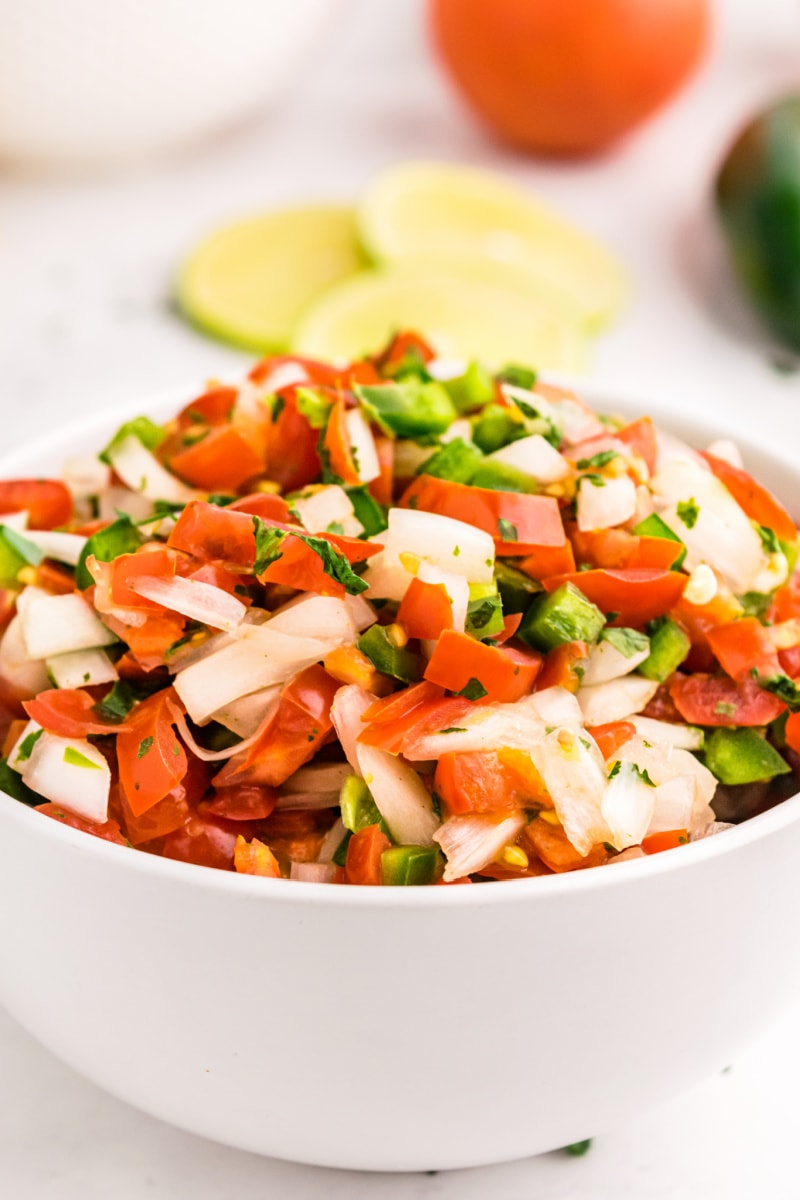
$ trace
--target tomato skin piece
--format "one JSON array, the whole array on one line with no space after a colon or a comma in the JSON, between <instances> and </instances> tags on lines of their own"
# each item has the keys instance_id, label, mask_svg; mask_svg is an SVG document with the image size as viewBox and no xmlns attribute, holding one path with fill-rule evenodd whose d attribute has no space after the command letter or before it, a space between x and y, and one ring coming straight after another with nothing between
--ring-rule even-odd
<instances>
[{"instance_id":1,"label":"tomato skin piece","mask_svg":"<svg viewBox=\"0 0 800 1200\"><path fill-rule=\"evenodd\" d=\"M253 567L256 555L255 534L253 516L246 512L235 511L200 501L193 501L183 510L170 534L167 544L171 548L183 551L203 561L211 560L231 562L241 567Z\"/></svg>"},{"instance_id":2,"label":"tomato skin piece","mask_svg":"<svg viewBox=\"0 0 800 1200\"><path fill-rule=\"evenodd\" d=\"M238 399L238 389L232 386L223 385L211 388L184 407L179 414L177 420L178 429L182 432L194 429L204 425L209 426L224 425L229 423Z\"/></svg>"},{"instance_id":3,"label":"tomato skin piece","mask_svg":"<svg viewBox=\"0 0 800 1200\"><path fill-rule=\"evenodd\" d=\"M606 569L619 569L645 567L668 569L673 566L684 549L680 543L669 539L643 535L636 535L621 529L607 529L580 532L576 525L570 525L567 530L578 563Z\"/></svg>"},{"instance_id":4,"label":"tomato skin piece","mask_svg":"<svg viewBox=\"0 0 800 1200\"><path fill-rule=\"evenodd\" d=\"M435 791L450 814L481 813L516 811L523 806L525 798L519 789L517 777L504 766L497 752L444 753L438 760L434 780Z\"/></svg>"},{"instance_id":5,"label":"tomato skin piece","mask_svg":"<svg viewBox=\"0 0 800 1200\"><path fill-rule=\"evenodd\" d=\"M295 491L316 480L321 473L321 465L317 450L319 432L297 408L297 386L289 386L279 391L267 433L267 468L270 478L280 485L282 492Z\"/></svg>"},{"instance_id":6,"label":"tomato skin piece","mask_svg":"<svg viewBox=\"0 0 800 1200\"><path fill-rule=\"evenodd\" d=\"M206 805L204 810L214 816L218 816L232 821L251 820L262 820L270 816L276 805L278 794L276 789L264 785L251 783L234 785L214 789Z\"/></svg>"},{"instance_id":7,"label":"tomato skin piece","mask_svg":"<svg viewBox=\"0 0 800 1200\"><path fill-rule=\"evenodd\" d=\"M429 344L416 332L407 330L396 333L386 349L374 360L378 370L385 373L393 367L401 365L409 355L414 355L424 364L431 362L436 356L435 352Z\"/></svg>"},{"instance_id":8,"label":"tomato skin piece","mask_svg":"<svg viewBox=\"0 0 800 1200\"><path fill-rule=\"evenodd\" d=\"M230 871L234 869L234 856L237 839L241 836L251 838L255 836L257 826L238 822L228 822L223 819L192 811L182 827L166 836L161 851L163 857L217 869Z\"/></svg>"},{"instance_id":9,"label":"tomato skin piece","mask_svg":"<svg viewBox=\"0 0 800 1200\"><path fill-rule=\"evenodd\" d=\"M175 718L180 709L171 688L157 693L140 703L128 717L125 730L117 737L117 749L120 783L129 807L135 816L140 816L174 790L181 782L188 770L187 755L175 732Z\"/></svg>"},{"instance_id":10,"label":"tomato skin piece","mask_svg":"<svg viewBox=\"0 0 800 1200\"><path fill-rule=\"evenodd\" d=\"M617 614L610 624L624 627L639 626L666 613L675 606L683 594L688 578L685 574L651 568L630 568L622 570L596 569L544 580L544 587L550 592L567 582L571 582L605 613L613 612Z\"/></svg>"},{"instance_id":11,"label":"tomato skin piece","mask_svg":"<svg viewBox=\"0 0 800 1200\"><path fill-rule=\"evenodd\" d=\"M340 684L316 664L303 671L283 689L278 707L263 727L257 739L244 754L232 757L215 778L214 785L218 789L244 784L260 784L272 788L278 787L301 766L312 758L326 740L332 729L330 714L331 704Z\"/></svg>"},{"instance_id":12,"label":"tomato skin piece","mask_svg":"<svg viewBox=\"0 0 800 1200\"><path fill-rule=\"evenodd\" d=\"M0 514L5 515L25 511L29 513L29 527L33 530L50 530L66 524L70 521L74 509L72 496L65 484L57 480L18 479L0 481Z\"/></svg>"},{"instance_id":13,"label":"tomato skin piece","mask_svg":"<svg viewBox=\"0 0 800 1200\"><path fill-rule=\"evenodd\" d=\"M701 457L706 461L714 475L726 488L751 520L772 530L778 538L792 542L797 536L797 528L794 522L780 501L764 486L743 470L707 452L701 452Z\"/></svg>"},{"instance_id":14,"label":"tomato skin piece","mask_svg":"<svg viewBox=\"0 0 800 1200\"><path fill-rule=\"evenodd\" d=\"M756 669L758 675L769 676L781 673L777 655L770 642L765 627L754 617L743 617L729 624L709 630L707 637L709 645L724 671L734 679L740 679Z\"/></svg>"},{"instance_id":15,"label":"tomato skin piece","mask_svg":"<svg viewBox=\"0 0 800 1200\"><path fill-rule=\"evenodd\" d=\"M187 483L206 491L235 492L249 480L264 473L266 464L263 456L241 430L231 426L211 429L204 437L172 456L168 465L172 472Z\"/></svg>"},{"instance_id":16,"label":"tomato skin piece","mask_svg":"<svg viewBox=\"0 0 800 1200\"><path fill-rule=\"evenodd\" d=\"M131 653L145 670L152 670L165 664L167 652L182 638L186 624L186 618L170 612L164 611L149 616L141 627L128 626L121 623L117 624L112 618L106 617L105 622L128 646Z\"/></svg>"},{"instance_id":17,"label":"tomato skin piece","mask_svg":"<svg viewBox=\"0 0 800 1200\"><path fill-rule=\"evenodd\" d=\"M341 598L347 593L345 587L326 573L323 562L319 554L301 538L292 536L291 531L281 544L281 554L257 577L261 583L279 584L301 591L310 591ZM370 543L333 534L319 534L314 536L326 541L352 564L362 562L380 552L383 547L377 543Z\"/></svg>"},{"instance_id":18,"label":"tomato skin piece","mask_svg":"<svg viewBox=\"0 0 800 1200\"><path fill-rule=\"evenodd\" d=\"M486 702L514 702L530 692L541 667L542 657L537 651L519 650L508 646L494 647L478 641L469 635L452 630L447 630L442 633L426 668L425 679L454 692L459 692L476 679L486 691L480 699Z\"/></svg>"},{"instance_id":19,"label":"tomato skin piece","mask_svg":"<svg viewBox=\"0 0 800 1200\"><path fill-rule=\"evenodd\" d=\"M256 838L249 843L240 835L236 841L234 849L234 869L239 873L276 878L281 878L280 866L270 848Z\"/></svg>"},{"instance_id":20,"label":"tomato skin piece","mask_svg":"<svg viewBox=\"0 0 800 1200\"><path fill-rule=\"evenodd\" d=\"M411 638L436 640L442 632L453 628L453 613L446 586L442 584L425 583L415 576L408 587L400 605L397 615L397 622L402 625Z\"/></svg>"},{"instance_id":21,"label":"tomato skin piece","mask_svg":"<svg viewBox=\"0 0 800 1200\"><path fill-rule=\"evenodd\" d=\"M34 699L23 702L23 707L29 717L49 732L60 737L83 739L90 735L106 735L120 733L130 728L130 722L116 723L107 721L94 710L95 701L88 691L81 689L59 689L55 688L41 693Z\"/></svg>"},{"instance_id":22,"label":"tomato skin piece","mask_svg":"<svg viewBox=\"0 0 800 1200\"><path fill-rule=\"evenodd\" d=\"M778 651L778 659L781 671L793 679L800 677L800 646L796 646L787 649Z\"/></svg>"},{"instance_id":23,"label":"tomato skin piece","mask_svg":"<svg viewBox=\"0 0 800 1200\"><path fill-rule=\"evenodd\" d=\"M737 681L724 676L713 676L705 674L695 674L690 676L675 675L669 686L670 695L683 720L690 724L710 726L757 726L769 724L785 711L785 704L777 697L763 690L754 679L747 677Z\"/></svg>"},{"instance_id":24,"label":"tomato skin piece","mask_svg":"<svg viewBox=\"0 0 800 1200\"><path fill-rule=\"evenodd\" d=\"M145 577L166 580L172 579L176 571L176 555L165 549L154 549L148 548L140 552L119 555L110 565L110 580L109 591L112 604L117 607L145 609L156 612L164 612L163 607L139 595L133 589L132 584L137 580Z\"/></svg>"},{"instance_id":25,"label":"tomato skin piece","mask_svg":"<svg viewBox=\"0 0 800 1200\"><path fill-rule=\"evenodd\" d=\"M553 497L491 490L423 475L418 477L409 485L400 501L400 506L438 513L470 524L489 533L495 540L497 554L508 557L530 556L545 548L570 553L557 501ZM500 520L507 521L516 531L518 539L504 542L500 533Z\"/></svg>"},{"instance_id":26,"label":"tomato skin piece","mask_svg":"<svg viewBox=\"0 0 800 1200\"><path fill-rule=\"evenodd\" d=\"M124 792L118 784L112 784L110 808L130 842L136 847L156 841L182 828L197 807L210 786L211 772L209 765L189 755L187 771L180 783L160 801L139 816L135 816L127 803Z\"/></svg>"},{"instance_id":27,"label":"tomato skin piece","mask_svg":"<svg viewBox=\"0 0 800 1200\"><path fill-rule=\"evenodd\" d=\"M375 435L375 447L380 471L380 475L368 485L369 492L376 501L386 507L390 507L393 503L394 489L394 443L392 439L381 435Z\"/></svg>"},{"instance_id":28,"label":"tomato skin piece","mask_svg":"<svg viewBox=\"0 0 800 1200\"><path fill-rule=\"evenodd\" d=\"M616 721L588 728L589 733L598 746L604 759L608 761L619 749L624 744L637 734L635 727L630 721Z\"/></svg>"},{"instance_id":29,"label":"tomato skin piece","mask_svg":"<svg viewBox=\"0 0 800 1200\"><path fill-rule=\"evenodd\" d=\"M544 658L541 671L536 682L536 691L541 691L554 686L562 687L574 694L578 691L581 683L580 666L587 657L589 649L587 643L582 641L572 641L558 646L547 652Z\"/></svg>"},{"instance_id":30,"label":"tomato skin piece","mask_svg":"<svg viewBox=\"0 0 800 1200\"><path fill-rule=\"evenodd\" d=\"M109 820L101 824L90 822L54 803L48 802L36 806L34 810L63 824L116 844L127 846L128 844L116 821Z\"/></svg>"},{"instance_id":31,"label":"tomato skin piece","mask_svg":"<svg viewBox=\"0 0 800 1200\"><path fill-rule=\"evenodd\" d=\"M443 689L424 681L373 704L364 714L364 728L358 739L362 743L382 749L394 754L411 750L416 740L427 733L458 724L460 718L472 709L472 702L459 698L446 698Z\"/></svg>"},{"instance_id":32,"label":"tomato skin piece","mask_svg":"<svg viewBox=\"0 0 800 1200\"><path fill-rule=\"evenodd\" d=\"M495 645L499 646L503 645L515 636L522 620L523 613L519 612L506 615L503 619L504 625L503 631L497 635L492 639Z\"/></svg>"},{"instance_id":33,"label":"tomato skin piece","mask_svg":"<svg viewBox=\"0 0 800 1200\"><path fill-rule=\"evenodd\" d=\"M291 523L291 517L288 503L280 495L267 493L254 493L243 496L226 507L225 512L241 512L260 517L268 521L276 521L280 523Z\"/></svg>"},{"instance_id":34,"label":"tomato skin piece","mask_svg":"<svg viewBox=\"0 0 800 1200\"><path fill-rule=\"evenodd\" d=\"M329 414L322 438L323 453L327 453L327 462L331 472L347 486L360 484L361 480L353 457L345 418L346 408L344 397L340 394L335 400Z\"/></svg>"},{"instance_id":35,"label":"tomato skin piece","mask_svg":"<svg viewBox=\"0 0 800 1200\"><path fill-rule=\"evenodd\" d=\"M520 841L524 849L532 855L536 855L552 871L558 873L598 866L608 861L609 855L603 846L599 844L592 847L587 856L581 856L569 841L561 825L554 825L540 818L536 818L527 825L521 834Z\"/></svg>"},{"instance_id":36,"label":"tomato skin piece","mask_svg":"<svg viewBox=\"0 0 800 1200\"><path fill-rule=\"evenodd\" d=\"M272 372L278 368L288 365L298 365L306 375L300 387L309 383L322 386L339 387L350 386L352 382L370 383L378 381L373 368L368 362L357 362L343 368L293 354L267 356L249 371L248 378L256 384L263 384Z\"/></svg>"},{"instance_id":37,"label":"tomato skin piece","mask_svg":"<svg viewBox=\"0 0 800 1200\"><path fill-rule=\"evenodd\" d=\"M535 548L517 563L518 567L532 578L541 581L553 575L575 572L575 560L572 546L569 541L565 541L564 546ZM503 547L502 554L508 554L507 544Z\"/></svg>"},{"instance_id":38,"label":"tomato skin piece","mask_svg":"<svg viewBox=\"0 0 800 1200\"><path fill-rule=\"evenodd\" d=\"M615 432L613 436L638 454L645 462L651 476L655 474L658 454L655 427L651 417L642 417L632 422Z\"/></svg>"},{"instance_id":39,"label":"tomato skin piece","mask_svg":"<svg viewBox=\"0 0 800 1200\"><path fill-rule=\"evenodd\" d=\"M659 853L689 842L689 832L685 829L676 829L656 833L643 838L641 845L646 854Z\"/></svg>"},{"instance_id":40,"label":"tomato skin piece","mask_svg":"<svg viewBox=\"0 0 800 1200\"><path fill-rule=\"evenodd\" d=\"M345 868L345 881L349 884L365 886L373 886L382 885L381 855L383 851L390 848L391 842L381 830L379 825L375 824L364 828L353 834L348 844Z\"/></svg>"}]
</instances>

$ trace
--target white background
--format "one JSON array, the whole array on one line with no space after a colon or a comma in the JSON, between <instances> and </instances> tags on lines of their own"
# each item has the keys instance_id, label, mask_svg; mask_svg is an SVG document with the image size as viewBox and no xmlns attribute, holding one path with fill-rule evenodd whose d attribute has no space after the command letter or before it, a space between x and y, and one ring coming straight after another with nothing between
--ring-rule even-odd
<instances>
[{"instance_id":1,"label":"white background","mask_svg":"<svg viewBox=\"0 0 800 1200\"><path fill-rule=\"evenodd\" d=\"M721 0L715 49L706 67L675 104L612 156L589 163L537 164L494 146L465 114L432 61L419 0L351 0L334 32L311 60L280 109L193 153L115 177L40 179L0 171L0 397L6 445L28 438L73 414L185 382L188 389L247 360L185 329L169 309L170 282L176 262L198 236L219 221L278 203L353 197L370 174L390 161L416 157L445 158L499 167L548 198L619 250L636 275L636 304L596 348L594 377L642 394L651 408L718 416L743 443L800 444L800 375L776 371L771 350L735 293L722 258L708 195L715 167L736 127L762 100L800 83L800 7L789 0ZM107 1097L59 1064L0 1013L0 1195L19 1200L114 1200L227 1197L460 1198L572 1200L798 1198L796 1080L800 1067L800 1005L736 1060L728 1072L603 1139L580 1161L557 1154L500 1167L435 1176L380 1177L314 1170L243 1155L176 1132ZM701 1023L715 1020L710 1010L696 1014Z\"/></svg>"}]
</instances>

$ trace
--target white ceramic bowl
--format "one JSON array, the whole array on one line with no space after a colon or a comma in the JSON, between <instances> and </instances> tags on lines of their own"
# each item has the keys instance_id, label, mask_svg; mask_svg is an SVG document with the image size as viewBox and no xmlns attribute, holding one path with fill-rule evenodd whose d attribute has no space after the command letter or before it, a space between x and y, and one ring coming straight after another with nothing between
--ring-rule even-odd
<instances>
[{"instance_id":1,"label":"white ceramic bowl","mask_svg":"<svg viewBox=\"0 0 800 1200\"><path fill-rule=\"evenodd\" d=\"M0 6L0 157L44 166L117 162L165 151L206 137L275 98L292 79L303 79L308 52L343 0L106 0L13 0Z\"/></svg>"},{"instance_id":2,"label":"white ceramic bowl","mask_svg":"<svg viewBox=\"0 0 800 1200\"><path fill-rule=\"evenodd\" d=\"M726 1066L747 1040L800 994L800 958L794 950L800 893L800 796L723 834L655 857L568 875L461 888L367 889L243 877L161 859L97 840L53 822L0 795L0 1002L47 1047L94 1082L142 1109L187 1130L248 1150L315 1164L366 1169L413 1170L464 1167L533 1154L597 1134ZM62 456L101 443L118 422L112 415L0 461L0 475L56 470ZM751 454L748 464L800 512L800 477L784 460ZM175 396L149 409L156 417L175 410ZM695 429L698 444L714 432Z\"/></svg>"}]
</instances>

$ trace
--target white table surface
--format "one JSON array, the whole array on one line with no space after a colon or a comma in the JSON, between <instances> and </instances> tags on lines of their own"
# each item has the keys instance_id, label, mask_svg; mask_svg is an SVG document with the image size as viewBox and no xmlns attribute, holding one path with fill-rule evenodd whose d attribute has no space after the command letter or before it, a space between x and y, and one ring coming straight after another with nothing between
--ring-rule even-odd
<instances>
[{"instance_id":1,"label":"white table surface","mask_svg":"<svg viewBox=\"0 0 800 1200\"><path fill-rule=\"evenodd\" d=\"M278 112L251 122L207 147L124 175L45 179L0 170L0 394L6 444L22 441L67 416L186 381L187 387L247 360L193 333L171 314L168 301L171 273L184 248L218 221L280 202L352 197L371 172L389 162L414 157L447 158L498 167L540 192L619 249L636 275L636 304L596 348L594 377L648 397L650 406L722 417L744 443L800 444L800 375L775 371L770 349L730 285L707 200L711 176L728 137L754 105L798 80L800 11L793 0L723 0L715 53L690 88L640 136L601 161L558 165L533 163L491 144L466 116L432 63L419 0L352 0L334 36ZM584 1160L557 1154L494 1168L434 1176L366 1176L304 1168L241 1154L174 1131L107 1097L43 1051L6 1016L0 1014L0 1195L18 1200L131 1200L135 1197L279 1197L514 1198L737 1200L798 1198L796 1080L800 1065L800 1004L733 1063L730 1071L598 1141Z\"/></svg>"}]
</instances>

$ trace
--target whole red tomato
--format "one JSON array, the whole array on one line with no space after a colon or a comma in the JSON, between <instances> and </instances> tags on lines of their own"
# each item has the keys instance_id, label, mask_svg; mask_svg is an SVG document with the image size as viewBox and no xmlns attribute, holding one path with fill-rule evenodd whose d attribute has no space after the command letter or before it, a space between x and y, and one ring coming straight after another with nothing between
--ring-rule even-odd
<instances>
[{"instance_id":1,"label":"whole red tomato","mask_svg":"<svg viewBox=\"0 0 800 1200\"><path fill-rule=\"evenodd\" d=\"M434 37L444 61L469 103L502 138L524 148L550 154L578 154L598 151L622 136L665 101L694 69L707 44L710 20L708 0L431 0L430 15Z\"/></svg>"}]
</instances>

